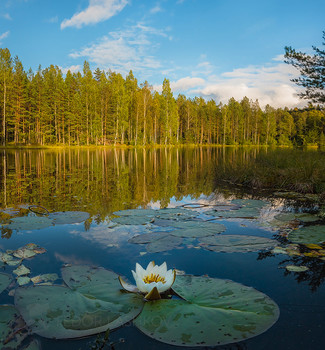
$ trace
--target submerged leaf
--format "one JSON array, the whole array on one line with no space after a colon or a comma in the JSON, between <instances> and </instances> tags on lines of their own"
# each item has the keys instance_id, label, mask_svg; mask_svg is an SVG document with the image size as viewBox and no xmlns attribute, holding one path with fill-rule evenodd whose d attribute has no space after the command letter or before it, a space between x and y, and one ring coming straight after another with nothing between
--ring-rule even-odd
<instances>
[{"instance_id":1,"label":"submerged leaf","mask_svg":"<svg viewBox=\"0 0 325 350\"><path fill-rule=\"evenodd\" d=\"M12 272L18 276L21 276L26 275L30 273L30 269L26 267L23 264L21 265L16 269Z\"/></svg>"},{"instance_id":2,"label":"submerged leaf","mask_svg":"<svg viewBox=\"0 0 325 350\"><path fill-rule=\"evenodd\" d=\"M134 323L143 333L161 342L179 346L215 346L237 342L263 333L277 321L279 314L279 309L275 302L264 294L252 288L231 281L206 277L178 276L172 288L179 295L186 300L160 300L146 303L142 312Z\"/></svg>"}]
</instances>

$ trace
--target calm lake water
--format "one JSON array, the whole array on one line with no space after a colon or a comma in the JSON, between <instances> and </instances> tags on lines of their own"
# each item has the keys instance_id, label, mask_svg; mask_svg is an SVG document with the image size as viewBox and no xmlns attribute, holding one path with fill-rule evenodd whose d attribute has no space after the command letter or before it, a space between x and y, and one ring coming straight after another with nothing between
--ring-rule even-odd
<instances>
[{"instance_id":1,"label":"calm lake water","mask_svg":"<svg viewBox=\"0 0 325 350\"><path fill-rule=\"evenodd\" d=\"M256 236L274 239L286 246L286 240L282 225L274 225L273 217L283 211L290 211L294 205L265 191L258 193L255 189L245 190L241 187L231 186L219 176L228 164L250 164L263 149L217 148L173 148L169 149L135 150L82 149L78 150L14 150L0 151L0 211L13 216L37 216L27 208L31 205L39 205L46 208L49 212L80 211L89 213L90 218L80 223L55 225L39 229L8 229L6 218L2 216L0 251L14 250L28 243L34 243L46 249L45 253L23 261L31 271L31 276L48 273L59 273L63 264L101 266L124 276L133 282L131 271L137 262L144 266L153 260L159 265L166 260L168 268L175 268L188 274L201 275L230 280L252 287L266 294L279 305L280 316L277 322L263 334L238 343L221 346L215 349L284 350L311 349L316 350L324 348L325 336L325 260L313 257L272 253L271 251L229 252L208 250L194 238L185 238L182 244L173 249L159 252L149 252L144 244L132 244L127 241L143 230L143 225L129 225L124 231L111 222L113 212L133 208L159 208L184 206L199 215L202 220L210 220L225 225L226 230L223 234ZM146 336L130 323L110 333L110 341L116 342L115 349L176 349L177 347L159 342ZM221 205L230 204L237 199L254 199L266 201L258 215L251 217L212 217L205 213ZM89 349L97 336L74 340L52 340L33 335L41 343L42 349ZM7 291L18 286L12 286L0 294L0 304L14 304L14 299ZM301 264L310 268L304 272L290 272L284 266ZM2 272L11 274L14 267L3 265ZM312 212L310 207L300 210ZM292 221L286 229L293 228ZM60 284L62 280L54 282Z\"/></svg>"}]
</instances>

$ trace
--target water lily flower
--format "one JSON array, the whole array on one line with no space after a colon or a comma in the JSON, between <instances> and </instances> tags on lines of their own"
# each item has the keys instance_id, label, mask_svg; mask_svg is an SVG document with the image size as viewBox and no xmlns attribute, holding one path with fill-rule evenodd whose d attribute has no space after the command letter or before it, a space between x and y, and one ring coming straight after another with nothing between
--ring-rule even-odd
<instances>
[{"instance_id":1,"label":"water lily flower","mask_svg":"<svg viewBox=\"0 0 325 350\"><path fill-rule=\"evenodd\" d=\"M160 294L170 289L174 282L176 277L176 270L167 270L167 266L166 262L159 266L152 261L148 265L144 270L140 264L136 263L136 271L131 270L136 283L136 287L126 283L120 276L119 278L120 282L123 288L131 292L140 292L144 294L147 300L153 300L160 299Z\"/></svg>"}]
</instances>

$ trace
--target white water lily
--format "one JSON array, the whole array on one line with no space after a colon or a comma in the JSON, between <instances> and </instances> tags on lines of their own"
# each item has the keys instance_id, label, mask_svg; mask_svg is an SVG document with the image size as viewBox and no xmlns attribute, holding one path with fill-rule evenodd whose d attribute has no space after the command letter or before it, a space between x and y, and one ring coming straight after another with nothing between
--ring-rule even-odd
<instances>
[{"instance_id":1,"label":"white water lily","mask_svg":"<svg viewBox=\"0 0 325 350\"><path fill-rule=\"evenodd\" d=\"M120 278L119 279L122 286L125 289L132 292L139 291L142 293L146 294L145 298L152 300L160 298L160 294L170 289L174 282L176 277L176 271L171 269L167 271L167 265L165 261L162 265L156 265L153 261L148 264L147 269L143 269L140 264L136 263L136 271L132 271L133 276L135 280L137 288L134 287L128 284Z\"/></svg>"}]
</instances>

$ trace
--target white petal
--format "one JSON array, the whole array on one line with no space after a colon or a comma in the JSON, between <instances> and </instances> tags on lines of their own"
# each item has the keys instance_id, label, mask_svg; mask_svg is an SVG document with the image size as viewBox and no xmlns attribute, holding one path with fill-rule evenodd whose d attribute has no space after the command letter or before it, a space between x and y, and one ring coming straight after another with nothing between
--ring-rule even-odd
<instances>
[{"instance_id":1,"label":"white petal","mask_svg":"<svg viewBox=\"0 0 325 350\"><path fill-rule=\"evenodd\" d=\"M162 265L160 265L161 272L163 275L164 277L167 272L167 265L165 261Z\"/></svg>"},{"instance_id":2,"label":"white petal","mask_svg":"<svg viewBox=\"0 0 325 350\"><path fill-rule=\"evenodd\" d=\"M146 273L145 271L140 264L136 263L136 273L139 278L143 279L143 277L144 277Z\"/></svg>"},{"instance_id":3,"label":"white petal","mask_svg":"<svg viewBox=\"0 0 325 350\"><path fill-rule=\"evenodd\" d=\"M159 292L160 293L161 293L167 290L168 289L169 289L168 285L166 289L166 283L158 282L157 284L157 288Z\"/></svg>"},{"instance_id":4,"label":"white petal","mask_svg":"<svg viewBox=\"0 0 325 350\"><path fill-rule=\"evenodd\" d=\"M147 286L146 282L145 284L144 281L141 279L137 279L136 284L137 284L137 288L141 291L140 292L144 293L148 293Z\"/></svg>"},{"instance_id":5,"label":"white petal","mask_svg":"<svg viewBox=\"0 0 325 350\"><path fill-rule=\"evenodd\" d=\"M136 271L135 273L132 269L131 273L132 272L134 280L137 281L137 276Z\"/></svg>"},{"instance_id":6,"label":"white petal","mask_svg":"<svg viewBox=\"0 0 325 350\"><path fill-rule=\"evenodd\" d=\"M146 269L147 274L150 274L153 269L154 271L155 266L156 266L154 262L155 261L151 261L148 265Z\"/></svg>"}]
</instances>

